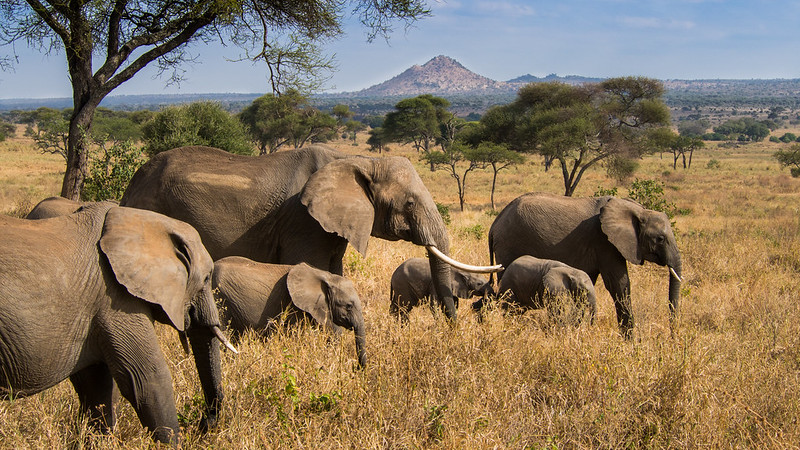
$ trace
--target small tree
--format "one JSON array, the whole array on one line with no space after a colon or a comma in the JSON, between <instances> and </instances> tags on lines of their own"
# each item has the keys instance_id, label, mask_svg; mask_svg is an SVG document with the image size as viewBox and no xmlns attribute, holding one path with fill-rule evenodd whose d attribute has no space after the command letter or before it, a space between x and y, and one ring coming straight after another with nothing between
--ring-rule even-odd
<instances>
[{"instance_id":1,"label":"small tree","mask_svg":"<svg viewBox=\"0 0 800 450\"><path fill-rule=\"evenodd\" d=\"M481 157L475 149L461 142L457 141L443 151L432 151L422 155L422 159L428 162L433 169L439 166L445 166L448 171L457 184L458 194L461 212L464 210L466 186L466 181L468 173L485 165Z\"/></svg>"},{"instance_id":2,"label":"small tree","mask_svg":"<svg viewBox=\"0 0 800 450\"><path fill-rule=\"evenodd\" d=\"M495 209L494 195L496 187L496 182L499 171L514 165L522 163L525 159L522 155L509 149L507 145L503 144L497 144L485 141L476 148L475 156L487 165L492 168L493 173L490 198L491 208Z\"/></svg>"},{"instance_id":3,"label":"small tree","mask_svg":"<svg viewBox=\"0 0 800 450\"><path fill-rule=\"evenodd\" d=\"M357 145L357 133L366 129L366 125L358 121L354 120L350 120L345 123L345 129L349 137L352 141L353 145Z\"/></svg>"},{"instance_id":4,"label":"small tree","mask_svg":"<svg viewBox=\"0 0 800 450\"><path fill-rule=\"evenodd\" d=\"M208 102L197 102L185 105L167 107L158 113L142 127L145 152L151 156L166 150L187 145L204 145L219 148L232 153L243 154L253 154L252 146L241 123L228 113L222 109L218 103Z\"/></svg>"},{"instance_id":5,"label":"small tree","mask_svg":"<svg viewBox=\"0 0 800 450\"><path fill-rule=\"evenodd\" d=\"M97 142L99 150L90 157L90 170L85 182L84 188L82 192L82 199L86 201L119 200L123 194L135 172L146 161L141 149L133 145L131 141L117 142L108 147L105 141Z\"/></svg>"},{"instance_id":6,"label":"small tree","mask_svg":"<svg viewBox=\"0 0 800 450\"><path fill-rule=\"evenodd\" d=\"M378 128L373 128L368 132L369 136L367 140L367 144L369 145L369 151L374 152L382 153L384 151L389 151L388 143L390 142L386 136L382 127L376 127Z\"/></svg>"},{"instance_id":7,"label":"small tree","mask_svg":"<svg viewBox=\"0 0 800 450\"><path fill-rule=\"evenodd\" d=\"M428 94L424 94L416 97L402 100L395 105L395 111L389 112L386 116L383 125L385 136L390 142L409 143L429 161L433 161L425 156L431 152L434 144L443 142L443 125L447 124L454 116L446 109L451 105L446 99ZM434 171L434 164L431 162L431 170Z\"/></svg>"},{"instance_id":8,"label":"small tree","mask_svg":"<svg viewBox=\"0 0 800 450\"><path fill-rule=\"evenodd\" d=\"M309 141L326 137L336 131L337 125L335 118L318 110L310 105L308 98L297 90L289 90L281 95L270 94L260 97L255 100L238 115L239 119L244 125L252 138L257 144L260 154L273 153L285 145L291 145L297 148Z\"/></svg>"},{"instance_id":9,"label":"small tree","mask_svg":"<svg viewBox=\"0 0 800 450\"><path fill-rule=\"evenodd\" d=\"M773 157L780 163L782 167L790 167L790 172L793 177L800 177L800 144L793 144L786 150L780 150L774 153Z\"/></svg>"}]
</instances>

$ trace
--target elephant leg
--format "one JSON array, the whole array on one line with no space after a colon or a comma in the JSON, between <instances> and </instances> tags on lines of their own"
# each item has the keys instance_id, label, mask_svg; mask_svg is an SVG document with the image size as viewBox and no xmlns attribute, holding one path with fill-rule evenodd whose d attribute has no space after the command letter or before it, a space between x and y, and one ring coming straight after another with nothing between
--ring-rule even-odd
<instances>
[{"instance_id":1,"label":"elephant leg","mask_svg":"<svg viewBox=\"0 0 800 450\"><path fill-rule=\"evenodd\" d=\"M630 284L627 266L623 261L620 268L602 273L605 287L613 298L620 331L623 336L627 338L631 338L634 325L634 320L631 308L630 288Z\"/></svg>"},{"instance_id":2,"label":"elephant leg","mask_svg":"<svg viewBox=\"0 0 800 450\"><path fill-rule=\"evenodd\" d=\"M105 357L112 375L122 395L131 403L141 422L153 435L153 439L159 442L175 444L178 442L179 427L170 371L167 363L159 347L157 337L151 321L146 316L130 314L128 318L110 329L104 348Z\"/></svg>"},{"instance_id":3,"label":"elephant leg","mask_svg":"<svg viewBox=\"0 0 800 450\"><path fill-rule=\"evenodd\" d=\"M114 429L116 422L115 409L119 394L108 367L104 364L95 364L71 375L70 380L79 398L81 414L88 417L90 426L102 433L106 433Z\"/></svg>"}]
</instances>

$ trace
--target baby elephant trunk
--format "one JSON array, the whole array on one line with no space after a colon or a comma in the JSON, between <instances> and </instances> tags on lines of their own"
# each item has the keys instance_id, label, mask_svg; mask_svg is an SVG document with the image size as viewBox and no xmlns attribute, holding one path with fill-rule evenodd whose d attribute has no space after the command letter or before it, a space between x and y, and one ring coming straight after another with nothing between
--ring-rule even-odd
<instances>
[{"instance_id":1,"label":"baby elephant trunk","mask_svg":"<svg viewBox=\"0 0 800 450\"><path fill-rule=\"evenodd\" d=\"M363 320L354 325L355 344L359 367L362 368L366 367L367 362L366 349L366 339L364 327Z\"/></svg>"}]
</instances>

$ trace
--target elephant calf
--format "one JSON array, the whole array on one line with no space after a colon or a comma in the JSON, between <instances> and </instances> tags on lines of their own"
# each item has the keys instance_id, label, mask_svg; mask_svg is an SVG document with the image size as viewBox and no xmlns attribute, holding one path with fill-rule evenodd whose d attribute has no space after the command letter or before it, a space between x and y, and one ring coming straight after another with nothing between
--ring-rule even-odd
<instances>
[{"instance_id":1,"label":"elephant calf","mask_svg":"<svg viewBox=\"0 0 800 450\"><path fill-rule=\"evenodd\" d=\"M391 278L390 293L390 313L406 320L411 309L419 305L421 300L426 297L434 299L434 292L429 261L424 258L412 258L405 261L396 268ZM452 289L454 303L457 307L458 298L469 298L476 295L493 295L494 293L490 283L481 277L455 268L452 271ZM430 307L434 307L433 300Z\"/></svg>"},{"instance_id":2,"label":"elephant calf","mask_svg":"<svg viewBox=\"0 0 800 450\"><path fill-rule=\"evenodd\" d=\"M337 331L340 326L354 331L357 355L360 367L366 365L365 334L361 302L352 282L344 277L311 267L307 264L288 265L261 263L243 257L231 256L214 262L212 284L219 299L221 320L226 323L235 337L248 329L258 330L265 336L275 320L286 311L293 322L307 316L322 325Z\"/></svg>"},{"instance_id":3,"label":"elephant calf","mask_svg":"<svg viewBox=\"0 0 800 450\"><path fill-rule=\"evenodd\" d=\"M526 255L516 259L505 269L504 274L499 284L499 293L506 295L507 302L525 309L537 309L545 307L553 298L562 295L566 295L572 298L577 302L585 302L589 309L592 324L596 313L596 297L593 283L587 274L583 271L554 260L542 259ZM482 305L480 300L472 306L478 310Z\"/></svg>"}]
</instances>

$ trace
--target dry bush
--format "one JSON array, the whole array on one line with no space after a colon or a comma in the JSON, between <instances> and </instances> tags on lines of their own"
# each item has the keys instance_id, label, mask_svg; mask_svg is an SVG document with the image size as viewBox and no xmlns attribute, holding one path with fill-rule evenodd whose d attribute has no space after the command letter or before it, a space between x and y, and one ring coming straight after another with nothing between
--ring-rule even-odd
<instances>
[{"instance_id":1,"label":"dry bush","mask_svg":"<svg viewBox=\"0 0 800 450\"><path fill-rule=\"evenodd\" d=\"M632 341L619 337L612 300L600 282L597 287L598 315L595 325L564 326L537 311L514 315L491 307L479 323L466 301L461 303L456 325L426 308L414 309L405 327L388 315L390 274L404 259L424 255L424 250L408 243L371 239L366 257L348 249L344 262L345 275L353 279L363 301L370 359L368 368L357 371L352 333L345 333L338 339L310 326L282 329L266 342L248 333L238 344L241 355L223 354L226 399L219 427L205 435L197 432L202 396L191 356L184 355L172 329L158 326L173 375L177 407L186 426L184 447L217 448L691 448L704 447L787 448L800 443L800 308L798 304L800 259L799 180L787 177L770 157L769 143L722 151L714 146L695 153L692 169L667 176L667 199L690 213L676 217L676 235L683 254L684 281L679 328L672 336L667 321L667 269L650 264L629 266L636 328ZM76 415L77 401L68 382L29 398L0 402L0 440L4 448L124 447L145 448L152 446L129 404L121 402L119 426L113 436L94 436ZM490 173L475 172L467 186L467 211L459 212L455 187L445 172L430 172L409 149L396 148L389 154L409 156L437 202L450 205L451 252L462 261L488 264L486 234L495 216L488 213ZM536 159L502 173L495 196L500 207L526 191L562 192L558 170L547 173ZM656 155L642 161L637 177L658 179L672 164ZM614 185L600 170L587 173L576 195L590 195L597 187ZM31 183L43 197L55 193L57 185ZM345 142L341 150L367 154ZM711 157L720 161L719 168L705 168ZM15 198L2 198L6 211Z\"/></svg>"}]
</instances>

